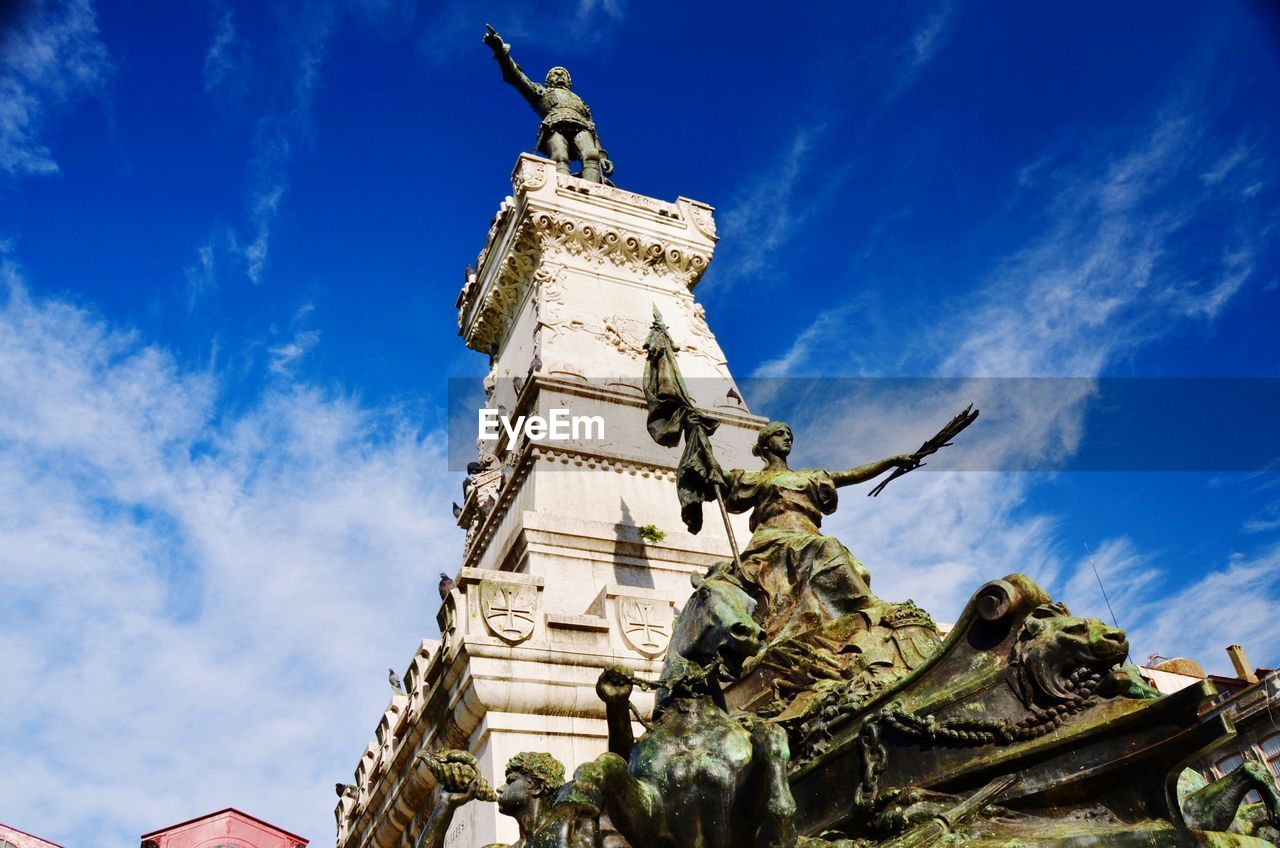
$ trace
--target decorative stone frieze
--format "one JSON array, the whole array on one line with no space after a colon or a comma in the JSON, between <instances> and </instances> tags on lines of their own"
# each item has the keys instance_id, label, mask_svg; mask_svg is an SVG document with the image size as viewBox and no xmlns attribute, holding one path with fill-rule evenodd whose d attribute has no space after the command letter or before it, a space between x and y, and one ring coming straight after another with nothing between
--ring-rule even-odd
<instances>
[{"instance_id":1,"label":"decorative stone frieze","mask_svg":"<svg viewBox=\"0 0 1280 848\"><path fill-rule=\"evenodd\" d=\"M592 184L554 173L553 162L525 155L513 173L514 198L504 202L492 222L473 275L469 275L457 302L460 333L470 348L487 353L502 343L535 281L535 275L550 262L568 262L583 272L608 270L641 284L648 282L692 290L707 267L714 250L714 225L710 207L682 198L673 204L600 184Z\"/></svg>"}]
</instances>

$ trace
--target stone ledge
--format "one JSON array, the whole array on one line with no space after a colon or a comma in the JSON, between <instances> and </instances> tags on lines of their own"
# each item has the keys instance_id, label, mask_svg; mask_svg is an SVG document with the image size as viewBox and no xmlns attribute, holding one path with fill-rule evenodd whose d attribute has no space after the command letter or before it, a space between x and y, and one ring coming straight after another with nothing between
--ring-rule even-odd
<instances>
[{"instance_id":1,"label":"stone ledge","mask_svg":"<svg viewBox=\"0 0 1280 848\"><path fill-rule=\"evenodd\" d=\"M548 612L545 616L547 628L553 628L599 632L606 632L610 631L610 625L603 617L591 615L573 615Z\"/></svg>"}]
</instances>

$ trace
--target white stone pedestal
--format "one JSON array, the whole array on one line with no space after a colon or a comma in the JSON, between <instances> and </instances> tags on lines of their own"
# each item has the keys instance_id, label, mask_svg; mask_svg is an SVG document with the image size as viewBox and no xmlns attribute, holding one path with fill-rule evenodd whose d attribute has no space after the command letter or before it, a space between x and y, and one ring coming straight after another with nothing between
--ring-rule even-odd
<instances>
[{"instance_id":1,"label":"white stone pedestal","mask_svg":"<svg viewBox=\"0 0 1280 848\"><path fill-rule=\"evenodd\" d=\"M487 404L512 418L563 410L604 419L604 437L541 443L525 439L484 442L458 521L467 533L462 569L440 613L441 640L424 642L405 676L407 696L394 699L356 771L357 793L338 804L338 848L411 847L434 803L434 778L413 759L418 751L456 747L475 752L490 783L501 785L507 760L521 750L549 751L564 763L567 773L607 749L603 708L593 689L601 668L615 662L656 679L676 611L690 592L690 576L730 556L726 532L715 504L707 506L702 533L689 534L681 522L673 477L680 452L655 445L645 429L646 405L640 387L646 337L655 305L669 327L692 396L722 421L712 443L724 468L759 466L749 452L762 421L745 409L718 345L691 293L712 257L716 239L711 207L683 197L672 203L557 174L551 161L524 154L513 173L514 194L503 202L458 301L460 334L468 346L493 358L486 384ZM490 804L474 802L458 812L448 838L450 848L516 841L515 823ZM666 535L659 541L644 540L638 529L650 524ZM746 516L736 516L736 537L747 540Z\"/></svg>"}]
</instances>

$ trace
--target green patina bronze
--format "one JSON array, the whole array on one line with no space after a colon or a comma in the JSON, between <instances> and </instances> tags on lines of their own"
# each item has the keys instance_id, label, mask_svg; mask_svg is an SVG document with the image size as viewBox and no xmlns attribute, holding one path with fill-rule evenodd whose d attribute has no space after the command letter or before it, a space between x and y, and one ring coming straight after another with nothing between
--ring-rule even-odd
<instances>
[{"instance_id":1,"label":"green patina bronze","mask_svg":"<svg viewBox=\"0 0 1280 848\"><path fill-rule=\"evenodd\" d=\"M650 435L662 446L684 446L675 481L682 517L691 533L701 530L703 503L717 501L729 532L734 557L694 580L694 592L675 621L660 680L643 681L619 666L605 668L596 684L608 724L608 752L581 766L567 784L560 764L548 754L522 753L508 764L506 785L496 793L480 779L474 758L459 750L423 756L441 791L415 848L440 848L454 810L475 799L491 800L520 823L520 848L615 848L623 838L633 848L1099 848L1280 845L1280 793L1266 768L1251 762L1211 784L1185 767L1233 735L1230 719L1209 707L1216 691L1206 681L1162 697L1128 664L1126 633L1097 619L1076 616L1024 574L1013 573L979 587L943 641L930 615L911 602L884 601L871 591L871 573L837 538L821 533L822 519L836 511L837 490L888 474L870 495L944 447L978 417L970 406L916 450L844 471L790 468L793 432L778 421L761 428L754 451L761 468L722 470L710 444L719 421L692 401L677 366L677 349L655 309L643 379ZM510 57L509 48L491 27L485 37L506 78L544 118L537 145L567 174L573 157L583 161L583 178L600 181L608 171L587 106L570 90L568 72L553 67L544 86L531 82ZM655 709L641 738L633 735L630 697L635 686L656 689ZM749 511L752 536L739 554L727 513ZM1252 789L1263 803L1241 804Z\"/></svg>"},{"instance_id":2,"label":"green patina bronze","mask_svg":"<svg viewBox=\"0 0 1280 848\"><path fill-rule=\"evenodd\" d=\"M870 692L905 674L935 652L940 641L931 618L912 603L898 604L882 600L872 592L870 571L836 538L820 532L822 518L836 511L837 488L866 482L892 469L911 469L919 464L918 458L906 453L844 471L792 470L787 461L793 445L793 433L787 425L775 422L761 429L753 452L765 465L758 471L731 470L726 476L724 499L729 512L749 512L752 534L733 573L758 604L755 619L766 631L766 648L756 665L751 706L775 715L786 712L789 721L796 719L795 700L808 705L834 685ZM772 695L772 704L758 701L761 694Z\"/></svg>"},{"instance_id":3,"label":"green patina bronze","mask_svg":"<svg viewBox=\"0 0 1280 848\"><path fill-rule=\"evenodd\" d=\"M555 161L560 173L569 174L572 160L582 162L581 178L593 182L606 182L613 169L606 152L601 147L589 106L571 88L572 82L569 72L563 67L552 67L547 74L543 85L530 79L510 55L510 47L491 26L487 26L483 41L491 50L500 67L504 81L514 87L542 119L535 148Z\"/></svg>"},{"instance_id":4,"label":"green patina bronze","mask_svg":"<svg viewBox=\"0 0 1280 848\"><path fill-rule=\"evenodd\" d=\"M458 808L474 800L496 801L500 811L516 820L521 838L512 846L490 845L485 848L603 848L598 808L577 802L572 785L564 785L564 766L550 754L541 752L522 752L507 763L505 785L496 793L480 776L478 762L470 753L456 749L441 752L420 754L419 758L435 777L440 787L440 797L415 843L415 848L444 848L446 834Z\"/></svg>"},{"instance_id":5,"label":"green patina bronze","mask_svg":"<svg viewBox=\"0 0 1280 848\"><path fill-rule=\"evenodd\" d=\"M732 678L741 673L744 663L759 652L763 632L752 618L754 602L723 568L714 570L704 579L695 579L695 591L677 619L659 683L651 729L638 741L633 738L627 704L635 679L622 668L606 668L596 689L606 704L610 752L579 768L573 783L583 797L593 797L632 846L715 848L787 846L795 844L794 803L786 776L789 757L786 735L779 725L727 713L720 684L721 672Z\"/></svg>"},{"instance_id":6,"label":"green patina bronze","mask_svg":"<svg viewBox=\"0 0 1280 848\"><path fill-rule=\"evenodd\" d=\"M617 666L604 669L597 685L609 727L609 752L579 768L570 782L550 755L524 754L512 760L501 793L480 781L471 755L456 751L426 758L442 789L416 848L439 848L454 809L474 799L494 800L520 823L521 848L614 848L623 839L634 848L1064 848L1150 846L1267 846L1280 839L1280 794L1266 769L1253 762L1210 784L1184 767L1232 735L1229 718L1206 708L1216 692L1205 682L1162 697L1128 664L1125 632L1095 619L1075 616L1025 575L1014 573L980 587L943 641L928 614L910 602L886 602L871 592L870 572L838 539L821 533L821 519L836 509L838 488L917 466L977 416L968 409L917 451L844 471L790 469L793 434L784 424L763 427L755 448L761 469L721 471L710 448L716 420L689 400L665 327L655 320L645 377L652 435L668 447L685 440L679 499L691 530L700 525L702 501L716 499L726 511L751 512L752 536L740 555L694 580L695 591L676 620L660 681L643 681ZM636 685L657 689L655 710L639 740L632 733L630 694ZM1263 804L1241 804L1249 790L1259 791Z\"/></svg>"}]
</instances>

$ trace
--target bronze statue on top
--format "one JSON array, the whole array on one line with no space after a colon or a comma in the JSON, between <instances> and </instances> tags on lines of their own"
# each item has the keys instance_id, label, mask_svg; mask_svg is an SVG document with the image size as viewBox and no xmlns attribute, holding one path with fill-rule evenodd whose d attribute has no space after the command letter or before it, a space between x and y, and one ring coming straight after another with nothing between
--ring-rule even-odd
<instances>
[{"instance_id":1,"label":"bronze statue on top","mask_svg":"<svg viewBox=\"0 0 1280 848\"><path fill-rule=\"evenodd\" d=\"M582 163L581 179L605 184L613 166L600 144L589 107L571 88L571 77L565 68L558 66L549 69L543 85L530 79L510 56L510 47L490 25L482 40L490 48L502 71L503 79L521 94L542 119L535 148L556 162L558 172L570 175L570 161L577 160Z\"/></svg>"}]
</instances>

